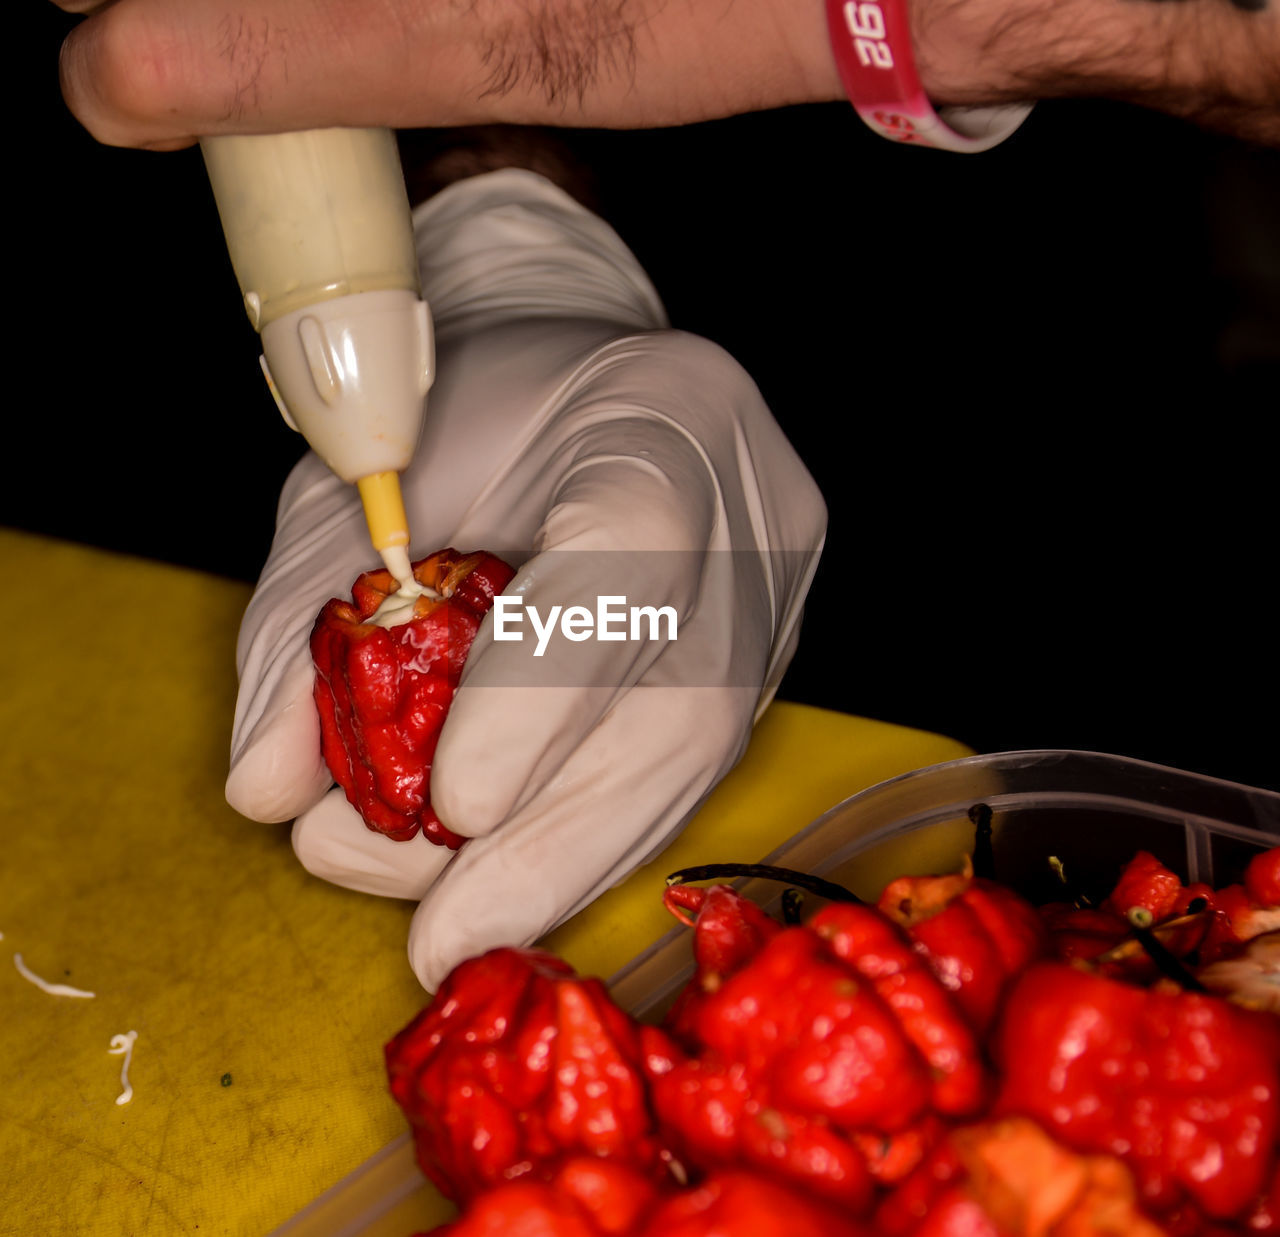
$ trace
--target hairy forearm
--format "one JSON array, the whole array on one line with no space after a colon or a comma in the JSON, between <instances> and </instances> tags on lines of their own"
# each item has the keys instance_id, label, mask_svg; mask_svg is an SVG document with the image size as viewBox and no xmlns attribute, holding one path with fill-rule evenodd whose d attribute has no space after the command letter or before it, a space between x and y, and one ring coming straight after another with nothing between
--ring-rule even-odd
<instances>
[{"instance_id":1,"label":"hairy forearm","mask_svg":"<svg viewBox=\"0 0 1280 1237\"><path fill-rule=\"evenodd\" d=\"M821 0L352 0L257 0L236 12L233 0L118 0L73 31L63 51L63 89L72 110L99 139L120 145L178 146L209 133L284 130L330 125L449 126L495 122L653 128L841 96ZM1225 0L909 0L921 78L935 103L980 103L1079 95L1131 100L1280 145L1280 0L1249 12Z\"/></svg>"},{"instance_id":2,"label":"hairy forearm","mask_svg":"<svg viewBox=\"0 0 1280 1237\"><path fill-rule=\"evenodd\" d=\"M912 18L918 60L925 87L935 102L961 104L1047 98L1100 97L1137 103L1263 142L1280 145L1280 2L1267 0L1263 9L1247 10L1224 0L990 0L916 0Z\"/></svg>"}]
</instances>

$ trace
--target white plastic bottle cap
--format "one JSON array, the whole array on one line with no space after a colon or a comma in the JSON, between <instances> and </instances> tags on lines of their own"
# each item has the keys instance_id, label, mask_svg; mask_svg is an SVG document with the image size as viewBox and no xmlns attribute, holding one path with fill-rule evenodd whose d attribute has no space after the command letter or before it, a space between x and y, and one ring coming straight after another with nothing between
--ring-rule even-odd
<instances>
[{"instance_id":1,"label":"white plastic bottle cap","mask_svg":"<svg viewBox=\"0 0 1280 1237\"><path fill-rule=\"evenodd\" d=\"M392 290L350 294L313 304L273 320L262 329L263 369L285 420L302 435L330 469L348 484L375 473L404 471L412 459L422 427L425 399L434 377L434 335L428 305L409 290Z\"/></svg>"}]
</instances>

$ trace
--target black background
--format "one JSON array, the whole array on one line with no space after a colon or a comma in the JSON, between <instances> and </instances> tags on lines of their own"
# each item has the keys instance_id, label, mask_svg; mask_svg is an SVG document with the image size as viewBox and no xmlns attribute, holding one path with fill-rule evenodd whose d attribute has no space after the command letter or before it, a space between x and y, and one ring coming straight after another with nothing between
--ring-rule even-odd
<instances>
[{"instance_id":1,"label":"black background","mask_svg":"<svg viewBox=\"0 0 1280 1237\"><path fill-rule=\"evenodd\" d=\"M650 269L676 325L720 341L749 369L825 492L831 514L829 541L784 697L950 734L983 751L1062 746L1116 752L1278 789L1275 418L1280 408L1280 156L1138 109L1103 102L1042 103L1014 139L980 157L898 148L871 135L845 105L799 108L655 133L570 133L576 148L598 171L607 215ZM56 49L70 21L53 9L27 14L30 123L16 127L15 325L10 328L9 432L0 522L252 580L266 555L280 482L301 449L266 395L199 156L101 149L66 114L56 88Z\"/></svg>"}]
</instances>

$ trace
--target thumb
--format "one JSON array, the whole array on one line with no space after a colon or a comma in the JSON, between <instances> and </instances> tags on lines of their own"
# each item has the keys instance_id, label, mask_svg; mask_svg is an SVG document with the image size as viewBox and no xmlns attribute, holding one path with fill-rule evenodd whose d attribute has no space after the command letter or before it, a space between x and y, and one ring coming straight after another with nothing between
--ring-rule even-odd
<instances>
[{"instance_id":1,"label":"thumb","mask_svg":"<svg viewBox=\"0 0 1280 1237\"><path fill-rule=\"evenodd\" d=\"M237 720L234 748L225 790L227 802L243 816L266 823L289 821L317 802L334 781L322 757L319 721L313 698L314 670L308 649L291 656L287 667L252 697L253 719Z\"/></svg>"}]
</instances>

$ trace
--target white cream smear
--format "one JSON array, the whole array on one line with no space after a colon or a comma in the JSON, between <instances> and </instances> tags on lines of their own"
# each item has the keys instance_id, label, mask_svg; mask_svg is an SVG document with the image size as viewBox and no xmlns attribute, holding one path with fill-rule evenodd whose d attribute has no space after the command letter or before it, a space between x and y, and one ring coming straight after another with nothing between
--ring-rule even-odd
<instances>
[{"instance_id":1,"label":"white cream smear","mask_svg":"<svg viewBox=\"0 0 1280 1237\"><path fill-rule=\"evenodd\" d=\"M95 997L95 993L59 983L51 983L45 980L27 968L20 953L14 953L14 966L23 977L49 995L91 999Z\"/></svg>"},{"instance_id":2,"label":"white cream smear","mask_svg":"<svg viewBox=\"0 0 1280 1237\"><path fill-rule=\"evenodd\" d=\"M387 596L366 622L378 626L387 628L408 623L414 616L414 608L419 597L426 596L437 601L442 595L412 579L409 584L403 584L398 591Z\"/></svg>"},{"instance_id":3,"label":"white cream smear","mask_svg":"<svg viewBox=\"0 0 1280 1237\"><path fill-rule=\"evenodd\" d=\"M381 548L379 553L386 568L400 585L402 591L411 589L417 586L407 549L403 544Z\"/></svg>"},{"instance_id":4,"label":"white cream smear","mask_svg":"<svg viewBox=\"0 0 1280 1237\"><path fill-rule=\"evenodd\" d=\"M133 1089L128 1077L128 1071L131 1060L133 1047L137 1037L137 1032L132 1030L124 1034L119 1034L112 1037L108 1052L115 1055L123 1054L124 1058L121 1069L121 1079L122 1091L115 1101L118 1106L129 1103L133 1096Z\"/></svg>"}]
</instances>

